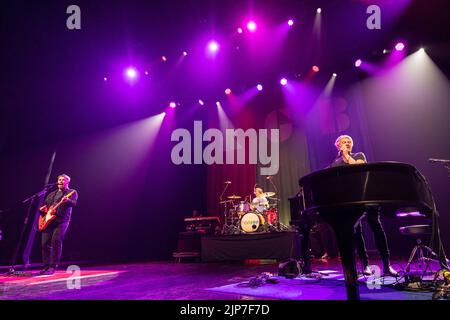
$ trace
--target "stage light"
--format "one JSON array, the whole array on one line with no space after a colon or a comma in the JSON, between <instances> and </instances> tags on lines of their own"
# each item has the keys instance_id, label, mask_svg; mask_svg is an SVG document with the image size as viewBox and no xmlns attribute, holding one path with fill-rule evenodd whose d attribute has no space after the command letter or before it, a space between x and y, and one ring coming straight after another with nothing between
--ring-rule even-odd
<instances>
[{"instance_id":1,"label":"stage light","mask_svg":"<svg viewBox=\"0 0 450 320\"><path fill-rule=\"evenodd\" d=\"M284 86L287 84L287 79L286 78L282 78L280 81L280 84Z\"/></svg>"},{"instance_id":2,"label":"stage light","mask_svg":"<svg viewBox=\"0 0 450 320\"><path fill-rule=\"evenodd\" d=\"M401 42L400 42L395 45L395 49L398 51L402 51L404 48L405 47L403 43Z\"/></svg>"},{"instance_id":3,"label":"stage light","mask_svg":"<svg viewBox=\"0 0 450 320\"><path fill-rule=\"evenodd\" d=\"M315 72L319 72L319 70L320 70L318 66L314 65L312 68L313 71Z\"/></svg>"},{"instance_id":4,"label":"stage light","mask_svg":"<svg viewBox=\"0 0 450 320\"><path fill-rule=\"evenodd\" d=\"M219 109L221 106L221 105L220 101L218 101L217 100L216 105Z\"/></svg>"},{"instance_id":5,"label":"stage light","mask_svg":"<svg viewBox=\"0 0 450 320\"><path fill-rule=\"evenodd\" d=\"M257 28L257 26L255 22L253 21L249 21L247 24L247 29L251 32L255 32Z\"/></svg>"},{"instance_id":6,"label":"stage light","mask_svg":"<svg viewBox=\"0 0 450 320\"><path fill-rule=\"evenodd\" d=\"M359 68L360 67L362 63L361 59L357 59L359 60L356 60L354 64L355 66L355 67Z\"/></svg>"},{"instance_id":7,"label":"stage light","mask_svg":"<svg viewBox=\"0 0 450 320\"><path fill-rule=\"evenodd\" d=\"M131 67L130 67L126 69L126 75L128 79L132 80L136 78L137 76L137 72L135 68Z\"/></svg>"},{"instance_id":8,"label":"stage light","mask_svg":"<svg viewBox=\"0 0 450 320\"><path fill-rule=\"evenodd\" d=\"M145 71L144 74L147 75L148 75L148 71Z\"/></svg>"},{"instance_id":9,"label":"stage light","mask_svg":"<svg viewBox=\"0 0 450 320\"><path fill-rule=\"evenodd\" d=\"M103 80L106 81L108 80L107 77L104 77Z\"/></svg>"},{"instance_id":10,"label":"stage light","mask_svg":"<svg viewBox=\"0 0 450 320\"><path fill-rule=\"evenodd\" d=\"M244 33L243 32L243 30L240 26L238 29L237 27L237 32L240 34Z\"/></svg>"},{"instance_id":11,"label":"stage light","mask_svg":"<svg viewBox=\"0 0 450 320\"><path fill-rule=\"evenodd\" d=\"M316 12L319 14L322 12L321 8L317 8Z\"/></svg>"},{"instance_id":12,"label":"stage light","mask_svg":"<svg viewBox=\"0 0 450 320\"><path fill-rule=\"evenodd\" d=\"M219 47L218 43L215 41L213 40L208 43L208 50L212 53L216 53L218 51Z\"/></svg>"},{"instance_id":13,"label":"stage light","mask_svg":"<svg viewBox=\"0 0 450 320\"><path fill-rule=\"evenodd\" d=\"M337 77L337 74L335 73L332 74L333 77Z\"/></svg>"},{"instance_id":14,"label":"stage light","mask_svg":"<svg viewBox=\"0 0 450 320\"><path fill-rule=\"evenodd\" d=\"M167 60L166 56L162 56L161 59L163 62L166 62Z\"/></svg>"},{"instance_id":15,"label":"stage light","mask_svg":"<svg viewBox=\"0 0 450 320\"><path fill-rule=\"evenodd\" d=\"M291 18L289 21L288 19L288 24L289 26L293 26L294 22Z\"/></svg>"},{"instance_id":16,"label":"stage light","mask_svg":"<svg viewBox=\"0 0 450 320\"><path fill-rule=\"evenodd\" d=\"M169 103L169 107L172 108L176 108L177 104L176 103L172 101L172 102Z\"/></svg>"},{"instance_id":17,"label":"stage light","mask_svg":"<svg viewBox=\"0 0 450 320\"><path fill-rule=\"evenodd\" d=\"M204 102L200 99L199 98L198 102L202 107L204 104Z\"/></svg>"},{"instance_id":18,"label":"stage light","mask_svg":"<svg viewBox=\"0 0 450 320\"><path fill-rule=\"evenodd\" d=\"M256 87L258 91L262 91L263 90L263 86L260 84L259 83Z\"/></svg>"},{"instance_id":19,"label":"stage light","mask_svg":"<svg viewBox=\"0 0 450 320\"><path fill-rule=\"evenodd\" d=\"M227 94L227 95L231 94L231 90L232 89L229 88L225 89L225 94Z\"/></svg>"},{"instance_id":20,"label":"stage light","mask_svg":"<svg viewBox=\"0 0 450 320\"><path fill-rule=\"evenodd\" d=\"M386 54L388 51L389 50L383 49L383 54Z\"/></svg>"},{"instance_id":21,"label":"stage light","mask_svg":"<svg viewBox=\"0 0 450 320\"><path fill-rule=\"evenodd\" d=\"M183 55L186 56L188 55L187 51L183 51Z\"/></svg>"},{"instance_id":22,"label":"stage light","mask_svg":"<svg viewBox=\"0 0 450 320\"><path fill-rule=\"evenodd\" d=\"M423 47L419 49L419 52L424 53L425 51L425 49Z\"/></svg>"}]
</instances>

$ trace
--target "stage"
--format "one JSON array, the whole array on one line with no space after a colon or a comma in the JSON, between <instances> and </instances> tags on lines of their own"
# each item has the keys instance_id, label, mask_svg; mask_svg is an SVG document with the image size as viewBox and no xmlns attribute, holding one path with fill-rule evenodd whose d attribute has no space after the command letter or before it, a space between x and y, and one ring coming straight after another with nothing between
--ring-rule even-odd
<instances>
[{"instance_id":1,"label":"stage","mask_svg":"<svg viewBox=\"0 0 450 320\"><path fill-rule=\"evenodd\" d=\"M20 277L10 277L0 276L0 299L5 300L243 300L346 300L345 286L339 259L313 260L313 269L316 273L309 277L299 277L292 279L277 277L278 267L277 263L263 264L253 264L241 262L227 263L176 263L172 261L96 266L81 266L79 277L80 282L77 289L76 277L62 270L50 276ZM388 285L394 282L394 278L386 277L378 286L364 281L368 279L360 278L361 300L431 300L432 292L412 292L396 290ZM250 287L248 282L266 272L271 273L280 281L275 284L266 283L260 286ZM392 263L398 270L402 270L406 263L398 260ZM371 263L380 265L378 261L372 260ZM437 272L437 266L433 265L433 270Z\"/></svg>"},{"instance_id":2,"label":"stage","mask_svg":"<svg viewBox=\"0 0 450 320\"><path fill-rule=\"evenodd\" d=\"M240 261L248 259L274 259L279 261L291 258L300 258L299 242L301 238L297 232L269 232L267 233L253 233L233 235L209 236L202 237L201 244L201 258L203 262L222 261Z\"/></svg>"}]
</instances>

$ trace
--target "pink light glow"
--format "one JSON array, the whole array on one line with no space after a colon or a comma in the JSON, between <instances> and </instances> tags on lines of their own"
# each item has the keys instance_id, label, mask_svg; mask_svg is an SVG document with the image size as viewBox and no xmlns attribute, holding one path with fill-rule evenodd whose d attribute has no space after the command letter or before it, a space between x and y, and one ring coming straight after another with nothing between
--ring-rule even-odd
<instances>
[{"instance_id":1,"label":"pink light glow","mask_svg":"<svg viewBox=\"0 0 450 320\"><path fill-rule=\"evenodd\" d=\"M288 19L288 24L289 26L293 26L294 22L291 18L289 21Z\"/></svg>"},{"instance_id":2,"label":"pink light glow","mask_svg":"<svg viewBox=\"0 0 450 320\"><path fill-rule=\"evenodd\" d=\"M356 60L354 65L356 66L354 67L360 67L362 63L361 59L357 59L359 60Z\"/></svg>"},{"instance_id":3,"label":"pink light glow","mask_svg":"<svg viewBox=\"0 0 450 320\"><path fill-rule=\"evenodd\" d=\"M401 42L400 42L396 44L395 49L398 51L402 51L404 49L405 45Z\"/></svg>"},{"instance_id":4,"label":"pink light glow","mask_svg":"<svg viewBox=\"0 0 450 320\"><path fill-rule=\"evenodd\" d=\"M176 106L177 106L175 102L170 102L169 105L170 108L176 108Z\"/></svg>"},{"instance_id":5,"label":"pink light glow","mask_svg":"<svg viewBox=\"0 0 450 320\"><path fill-rule=\"evenodd\" d=\"M287 79L286 78L282 78L280 81L280 84L284 86L287 84Z\"/></svg>"},{"instance_id":6,"label":"pink light glow","mask_svg":"<svg viewBox=\"0 0 450 320\"><path fill-rule=\"evenodd\" d=\"M253 21L249 21L247 24L247 29L251 32L255 32L257 28L257 26L255 22Z\"/></svg>"},{"instance_id":7,"label":"pink light glow","mask_svg":"<svg viewBox=\"0 0 450 320\"><path fill-rule=\"evenodd\" d=\"M319 70L320 70L318 66L314 65L312 68L313 71L315 72L319 72Z\"/></svg>"}]
</instances>

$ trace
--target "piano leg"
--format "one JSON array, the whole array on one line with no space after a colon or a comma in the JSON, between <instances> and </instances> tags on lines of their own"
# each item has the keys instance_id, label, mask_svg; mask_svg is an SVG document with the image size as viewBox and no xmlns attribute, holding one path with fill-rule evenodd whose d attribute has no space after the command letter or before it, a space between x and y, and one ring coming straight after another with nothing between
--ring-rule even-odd
<instances>
[{"instance_id":1,"label":"piano leg","mask_svg":"<svg viewBox=\"0 0 450 320\"><path fill-rule=\"evenodd\" d=\"M358 300L360 299L357 281L357 273L355 259L354 227L359 220L360 216L356 219L348 219L351 221L343 221L348 220L343 217L349 213L347 212L341 214L334 212L331 217L324 217L324 220L328 222L334 230L335 232L341 257L341 261L344 273L347 296L347 300ZM336 219L338 217L341 219Z\"/></svg>"}]
</instances>

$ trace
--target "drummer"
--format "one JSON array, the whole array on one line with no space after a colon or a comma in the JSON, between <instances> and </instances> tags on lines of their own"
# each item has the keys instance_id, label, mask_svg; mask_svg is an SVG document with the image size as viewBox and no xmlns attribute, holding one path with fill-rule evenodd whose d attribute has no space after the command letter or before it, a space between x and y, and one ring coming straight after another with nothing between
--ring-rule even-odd
<instances>
[{"instance_id":1,"label":"drummer","mask_svg":"<svg viewBox=\"0 0 450 320\"><path fill-rule=\"evenodd\" d=\"M255 186L254 191L255 198L253 198L250 208L253 210L256 210L258 213L262 213L269 208L269 203L263 190L260 186Z\"/></svg>"}]
</instances>

